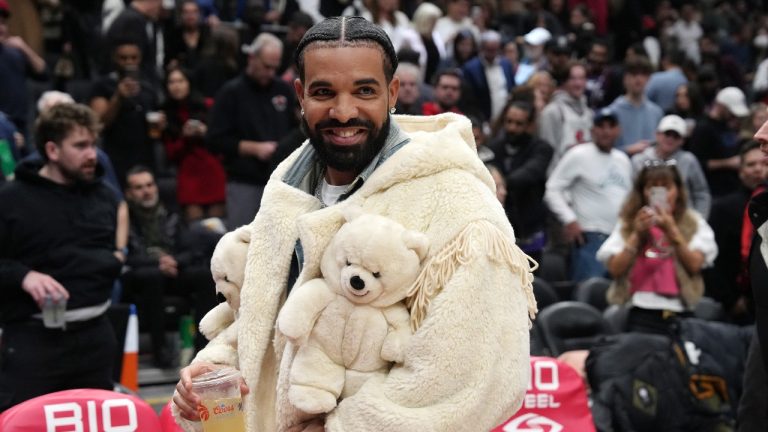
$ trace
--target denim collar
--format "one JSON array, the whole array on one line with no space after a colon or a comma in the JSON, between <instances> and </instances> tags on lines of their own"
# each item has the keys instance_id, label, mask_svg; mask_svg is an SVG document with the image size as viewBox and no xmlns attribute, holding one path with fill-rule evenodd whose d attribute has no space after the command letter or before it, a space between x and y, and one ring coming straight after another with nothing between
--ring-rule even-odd
<instances>
[{"instance_id":1,"label":"denim collar","mask_svg":"<svg viewBox=\"0 0 768 432\"><path fill-rule=\"evenodd\" d=\"M299 156L283 177L284 182L313 196L325 170L325 165L319 158L316 151L312 145L305 145ZM397 151L411 140L400 128L392 116L390 116L389 134L382 149L352 182L341 197L340 201L345 199L357 190L373 174L376 169Z\"/></svg>"}]
</instances>

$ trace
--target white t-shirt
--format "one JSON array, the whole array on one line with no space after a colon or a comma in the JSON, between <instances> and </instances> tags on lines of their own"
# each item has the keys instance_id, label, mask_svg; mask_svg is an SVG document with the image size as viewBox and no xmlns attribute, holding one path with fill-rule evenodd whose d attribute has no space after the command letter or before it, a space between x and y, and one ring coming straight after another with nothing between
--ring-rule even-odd
<instances>
[{"instance_id":1,"label":"white t-shirt","mask_svg":"<svg viewBox=\"0 0 768 432\"><path fill-rule=\"evenodd\" d=\"M323 178L320 185L320 198L324 205L329 206L336 204L343 193L348 189L349 185L338 185L340 186L331 185Z\"/></svg>"}]
</instances>

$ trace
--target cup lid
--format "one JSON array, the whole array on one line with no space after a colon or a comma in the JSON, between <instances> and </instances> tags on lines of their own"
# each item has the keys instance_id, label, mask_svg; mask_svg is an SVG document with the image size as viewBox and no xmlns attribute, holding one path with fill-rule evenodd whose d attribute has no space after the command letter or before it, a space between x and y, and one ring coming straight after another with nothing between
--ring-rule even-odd
<instances>
[{"instance_id":1,"label":"cup lid","mask_svg":"<svg viewBox=\"0 0 768 432\"><path fill-rule=\"evenodd\" d=\"M192 379L193 386L197 388L201 388L214 387L226 382L239 379L241 375L240 371L231 367L224 367L226 368L217 369L197 376Z\"/></svg>"}]
</instances>

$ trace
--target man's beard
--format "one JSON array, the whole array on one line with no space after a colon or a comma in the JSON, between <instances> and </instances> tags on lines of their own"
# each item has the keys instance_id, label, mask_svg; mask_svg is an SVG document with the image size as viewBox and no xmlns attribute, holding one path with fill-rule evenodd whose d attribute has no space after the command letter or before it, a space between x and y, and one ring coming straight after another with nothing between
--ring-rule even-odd
<instances>
[{"instance_id":1,"label":"man's beard","mask_svg":"<svg viewBox=\"0 0 768 432\"><path fill-rule=\"evenodd\" d=\"M506 139L507 143L515 147L518 147L528 143L530 140L530 135L524 132L520 133L513 134L506 132Z\"/></svg>"},{"instance_id":2,"label":"man's beard","mask_svg":"<svg viewBox=\"0 0 768 432\"><path fill-rule=\"evenodd\" d=\"M137 203L139 206L145 209L151 209L155 207L159 204L159 197L160 196L156 195L152 197L147 199L140 199Z\"/></svg>"},{"instance_id":3,"label":"man's beard","mask_svg":"<svg viewBox=\"0 0 768 432\"><path fill-rule=\"evenodd\" d=\"M59 165L59 170L62 176L68 180L73 183L89 183L93 181L96 177L96 165L93 166L93 170L86 172L86 165L81 166L79 169L71 169L63 165Z\"/></svg>"},{"instance_id":4,"label":"man's beard","mask_svg":"<svg viewBox=\"0 0 768 432\"><path fill-rule=\"evenodd\" d=\"M318 154L319 158L329 167L342 172L351 172L360 173L376 156L384 146L389 134L390 119L388 115L380 130L369 120L364 120L357 118L351 119L345 123L332 119L325 120L317 123L314 129L310 128L305 118L302 118L301 127ZM329 128L342 128L345 127L362 127L367 129L368 133L367 139L363 143L352 146L340 146L329 143L324 140L321 130Z\"/></svg>"},{"instance_id":5,"label":"man's beard","mask_svg":"<svg viewBox=\"0 0 768 432\"><path fill-rule=\"evenodd\" d=\"M451 103L442 101L438 101L438 105L439 105L442 111L447 112L451 111L456 105L456 103Z\"/></svg>"}]
</instances>

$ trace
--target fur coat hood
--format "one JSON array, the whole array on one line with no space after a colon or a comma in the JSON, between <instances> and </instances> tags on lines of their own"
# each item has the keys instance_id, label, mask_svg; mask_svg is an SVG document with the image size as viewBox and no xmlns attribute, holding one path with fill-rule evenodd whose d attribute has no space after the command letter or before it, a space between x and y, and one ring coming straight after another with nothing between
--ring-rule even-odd
<instances>
[{"instance_id":1,"label":"fur coat hood","mask_svg":"<svg viewBox=\"0 0 768 432\"><path fill-rule=\"evenodd\" d=\"M195 359L239 366L251 391L245 398L248 432L283 430L306 418L289 404L285 390L295 348L274 330L275 319L284 299L292 255L298 250L303 252L303 265L296 284L321 276L318 263L326 246L343 221L341 209L350 204L395 220L407 228L421 232L429 236L431 248L408 300L415 335L406 350L404 365L393 368L386 379L368 381L355 396L344 400L326 418L326 431L488 430L510 417L520 406L529 380L529 324L537 309L531 288L532 276L528 258L514 244L514 235L501 205L496 198L494 182L477 155L469 119L459 115L450 113L429 117L394 116L392 129L408 141L384 160L352 195L338 204L323 208L316 196L282 181L302 156L313 150L307 142L278 166L266 188L261 209L250 226L252 231L242 292L237 348L214 343Z\"/></svg>"}]
</instances>

